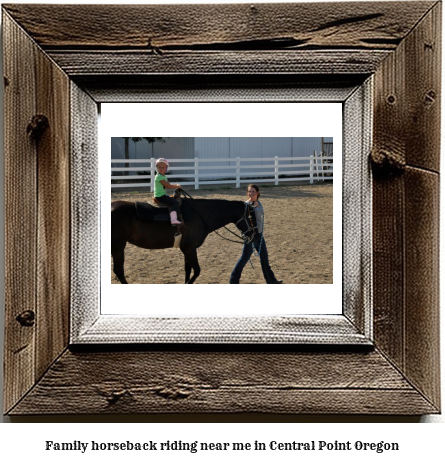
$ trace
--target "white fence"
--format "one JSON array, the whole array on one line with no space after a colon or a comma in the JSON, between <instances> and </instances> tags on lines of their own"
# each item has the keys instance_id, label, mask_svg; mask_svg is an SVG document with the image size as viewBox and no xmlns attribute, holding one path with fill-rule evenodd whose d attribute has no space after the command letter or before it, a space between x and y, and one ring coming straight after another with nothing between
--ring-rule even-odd
<instances>
[{"instance_id":1,"label":"white fence","mask_svg":"<svg viewBox=\"0 0 445 465\"><path fill-rule=\"evenodd\" d=\"M188 159L169 159L169 169L168 178L170 182L177 182L184 186L191 185L197 189L201 186L205 185L234 183L238 187L243 183L257 183L274 182L276 186L283 182L296 181L308 181L312 184L316 181L333 180L333 154L326 155L315 153L307 158L287 158L283 157L263 158L222 158L206 159L202 158ZM111 166L112 189L135 187L148 187L153 191L155 174L156 176L155 158L149 159L112 159L110 163L122 165L122 167ZM211 174L211 170L224 169L224 173ZM125 175L136 171L138 174ZM252 164L252 162L260 162L263 164ZM124 182L130 179L134 182ZM131 164L137 166L127 167Z\"/></svg>"}]
</instances>

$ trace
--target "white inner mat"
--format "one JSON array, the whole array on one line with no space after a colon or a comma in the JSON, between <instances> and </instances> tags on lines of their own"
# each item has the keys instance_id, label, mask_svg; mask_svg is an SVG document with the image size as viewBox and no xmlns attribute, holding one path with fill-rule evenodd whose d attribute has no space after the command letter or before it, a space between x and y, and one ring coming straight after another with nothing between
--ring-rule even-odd
<instances>
[{"instance_id":1,"label":"white inner mat","mask_svg":"<svg viewBox=\"0 0 445 465\"><path fill-rule=\"evenodd\" d=\"M120 315L178 316L277 315L336 315L342 312L342 103L142 103L118 104L102 104L99 132L99 147L101 190L101 314ZM110 283L111 238L110 223L111 181L110 177L111 137L152 136L167 137L333 137L336 156L334 165L335 179L333 186L334 223L333 284L288 284L280 286L254 285L245 284L238 286L224 284L192 285L177 285L141 284L124 286ZM177 273L184 273L182 260L177 269Z\"/></svg>"}]
</instances>

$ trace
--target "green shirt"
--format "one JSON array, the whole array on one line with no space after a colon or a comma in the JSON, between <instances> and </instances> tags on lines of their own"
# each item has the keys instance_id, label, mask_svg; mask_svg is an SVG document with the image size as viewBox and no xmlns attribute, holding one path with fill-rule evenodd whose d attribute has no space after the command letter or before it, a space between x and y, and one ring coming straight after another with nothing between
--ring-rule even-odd
<instances>
[{"instance_id":1,"label":"green shirt","mask_svg":"<svg viewBox=\"0 0 445 465\"><path fill-rule=\"evenodd\" d=\"M158 173L157 173L155 177L154 190L154 197L161 197L166 194L166 192L165 188L161 183L161 181L167 181L168 183L167 177Z\"/></svg>"}]
</instances>

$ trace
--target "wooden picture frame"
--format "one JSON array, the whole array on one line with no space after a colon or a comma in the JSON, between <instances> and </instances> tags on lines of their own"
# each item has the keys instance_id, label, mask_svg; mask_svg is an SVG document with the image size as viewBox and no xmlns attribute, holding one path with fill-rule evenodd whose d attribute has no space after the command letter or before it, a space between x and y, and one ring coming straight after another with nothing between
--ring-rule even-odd
<instances>
[{"instance_id":1,"label":"wooden picture frame","mask_svg":"<svg viewBox=\"0 0 445 465\"><path fill-rule=\"evenodd\" d=\"M160 413L424 414L440 412L439 351L439 203L441 28L441 2L363 2L359 3L218 5L2 5L4 42L6 250L5 281L5 367L4 412L9 415L43 414ZM89 258L82 244L95 230L81 202L90 208L95 186L82 179L82 172L73 172L72 157L86 170L96 170L96 126L74 122L81 116L88 122L95 120L100 102L145 99L147 95L163 91L183 95L201 88L213 93L222 88L234 88L234 101L244 90L260 87L275 91L284 89L359 86L372 77L372 146L369 156L373 174L372 193L372 322L352 321L358 329L372 325L371 344L263 345L192 344L116 345L70 344L70 303L80 281L73 278L72 251L75 245ZM82 221L86 228L73 246L73 230ZM82 292L85 307L91 306L91 295ZM77 189L78 209L71 202L73 189Z\"/></svg>"}]
</instances>

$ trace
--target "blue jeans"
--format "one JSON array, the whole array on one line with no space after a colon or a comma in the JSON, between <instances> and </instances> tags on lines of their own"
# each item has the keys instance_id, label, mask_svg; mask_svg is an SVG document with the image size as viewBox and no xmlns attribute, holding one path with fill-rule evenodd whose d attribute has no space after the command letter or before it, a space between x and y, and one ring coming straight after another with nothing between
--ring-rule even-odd
<instances>
[{"instance_id":1,"label":"blue jeans","mask_svg":"<svg viewBox=\"0 0 445 465\"><path fill-rule=\"evenodd\" d=\"M262 234L258 234L255 238L253 242L248 244L244 244L242 254L240 258L232 271L229 281L229 284L239 284L240 278L243 270L250 258L253 252L252 244L258 252L261 242L260 260L262 271L267 284L275 284L276 279L269 263L266 243L264 237L261 243Z\"/></svg>"}]
</instances>

